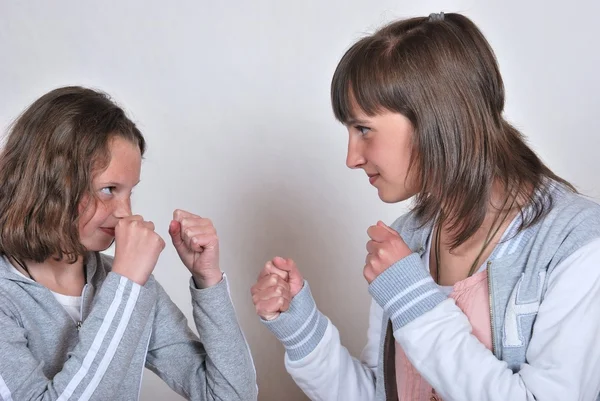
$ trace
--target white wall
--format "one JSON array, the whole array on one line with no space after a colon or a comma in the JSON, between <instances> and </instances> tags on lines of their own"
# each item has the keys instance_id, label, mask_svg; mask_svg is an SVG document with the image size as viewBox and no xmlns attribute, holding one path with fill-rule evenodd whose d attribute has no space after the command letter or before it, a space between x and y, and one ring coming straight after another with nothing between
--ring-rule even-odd
<instances>
[{"instance_id":1,"label":"white wall","mask_svg":"<svg viewBox=\"0 0 600 401\"><path fill-rule=\"evenodd\" d=\"M213 219L221 236L223 269L228 273L239 318L251 346L259 374L260 400L305 400L284 370L282 348L256 318L248 291L264 262L276 254L295 258L312 287L317 303L342 332L342 340L356 356L364 343L369 299L362 273L367 227L378 219L390 222L406 209L401 205L383 206L363 173L345 169L346 131L333 119L329 104L329 82L338 59L355 39L393 18L427 14L443 10L464 12L478 23L497 52L507 89L507 116L528 135L532 145L552 168L597 200L600 196L598 172L600 89L599 4L597 0L554 1L478 0L382 1L354 0L318 1L134 1L0 1L0 126L3 130L35 98L59 85L78 84L101 88L114 96L138 123L150 143L134 205L135 210L157 224L159 233L168 239L167 228L173 208L185 208ZM178 261L174 250L166 248L155 274L181 309L191 318L186 270ZM142 400L173 400L180 399L150 373L145 378Z\"/></svg>"}]
</instances>

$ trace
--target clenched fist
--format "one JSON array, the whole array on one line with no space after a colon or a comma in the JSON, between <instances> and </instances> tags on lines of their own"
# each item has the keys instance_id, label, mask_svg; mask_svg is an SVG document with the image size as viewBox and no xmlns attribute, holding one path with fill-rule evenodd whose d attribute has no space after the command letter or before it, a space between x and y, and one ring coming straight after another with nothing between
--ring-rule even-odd
<instances>
[{"instance_id":1,"label":"clenched fist","mask_svg":"<svg viewBox=\"0 0 600 401\"><path fill-rule=\"evenodd\" d=\"M145 221L142 216L136 215L121 218L115 226L115 254L112 271L121 275L143 286L155 268L159 256L165 246L164 240L156 233L154 224L150 221Z\"/></svg>"},{"instance_id":2,"label":"clenched fist","mask_svg":"<svg viewBox=\"0 0 600 401\"><path fill-rule=\"evenodd\" d=\"M222 279L222 273L219 266L219 242L215 227L209 219L201 217L179 209L174 211L172 220L169 226L169 233L171 236L173 244L179 256L184 264L190 271L198 288L206 288L219 283Z\"/></svg>"},{"instance_id":3,"label":"clenched fist","mask_svg":"<svg viewBox=\"0 0 600 401\"><path fill-rule=\"evenodd\" d=\"M278 317L280 313L288 310L291 301L298 293L302 289L304 281L293 260L276 257L272 261L268 261L258 277L257 283L251 289L252 298L257 314L265 320L272 320Z\"/></svg>"},{"instance_id":4,"label":"clenched fist","mask_svg":"<svg viewBox=\"0 0 600 401\"><path fill-rule=\"evenodd\" d=\"M365 266L363 272L365 279L370 283L383 272L395 263L405 257L409 256L412 252L397 232L380 221L375 225L368 228L367 233L370 239L367 243L366 248L368 253L365 262Z\"/></svg>"}]
</instances>

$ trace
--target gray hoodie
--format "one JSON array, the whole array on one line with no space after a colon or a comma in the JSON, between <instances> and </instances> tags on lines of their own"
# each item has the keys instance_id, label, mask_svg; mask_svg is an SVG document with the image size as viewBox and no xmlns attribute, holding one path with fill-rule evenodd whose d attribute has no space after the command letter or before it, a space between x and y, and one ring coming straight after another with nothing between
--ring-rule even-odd
<instances>
[{"instance_id":1,"label":"gray hoodie","mask_svg":"<svg viewBox=\"0 0 600 401\"><path fill-rule=\"evenodd\" d=\"M230 297L226 278L211 288L199 290L190 282L194 319L199 337L190 330L185 317L152 276L143 287L118 274L110 272L113 258L97 253L89 253L86 257L87 283L83 290L80 322L75 322L45 287L14 272L5 257L0 257L0 401L48 400L138 400L144 366L153 371L175 391L189 400L257 400L256 376L250 352L237 320Z\"/></svg>"}]
</instances>

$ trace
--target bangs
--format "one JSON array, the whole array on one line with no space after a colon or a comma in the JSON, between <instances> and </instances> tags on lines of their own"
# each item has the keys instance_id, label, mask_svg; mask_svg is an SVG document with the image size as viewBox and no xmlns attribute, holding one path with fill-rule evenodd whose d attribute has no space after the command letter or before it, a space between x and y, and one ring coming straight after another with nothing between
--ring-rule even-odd
<instances>
[{"instance_id":1,"label":"bangs","mask_svg":"<svg viewBox=\"0 0 600 401\"><path fill-rule=\"evenodd\" d=\"M406 62L406 58L400 54L397 44L385 38L379 37L367 37L359 41L347 51L336 68L331 85L331 99L333 111L336 119L346 125L354 119L357 109L369 116L373 116L385 110L402 113L408 117L408 108L406 104L406 98L405 75L410 68Z\"/></svg>"}]
</instances>

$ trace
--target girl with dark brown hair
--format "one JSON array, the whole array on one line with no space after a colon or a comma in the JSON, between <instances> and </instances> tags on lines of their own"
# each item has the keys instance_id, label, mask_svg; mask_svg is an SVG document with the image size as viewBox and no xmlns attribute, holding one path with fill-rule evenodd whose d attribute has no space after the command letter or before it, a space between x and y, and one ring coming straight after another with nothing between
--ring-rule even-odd
<instances>
[{"instance_id":1,"label":"girl with dark brown hair","mask_svg":"<svg viewBox=\"0 0 600 401\"><path fill-rule=\"evenodd\" d=\"M331 94L334 115L349 129L347 167L364 170L383 202L394 203L413 198L412 210L389 226L381 222L369 227L364 272L372 299L367 344L359 360L351 356L341 344L336 328L316 307L308 285L290 259L275 258L266 265L252 291L257 313L286 348L286 369L312 400L416 400L504 400L596 400L600 391L600 349L597 345L600 321L600 206L578 194L570 184L552 172L525 143L523 135L503 118L504 87L495 56L480 30L463 14L440 14L394 22L355 43L343 56L332 79Z\"/></svg>"}]
</instances>

